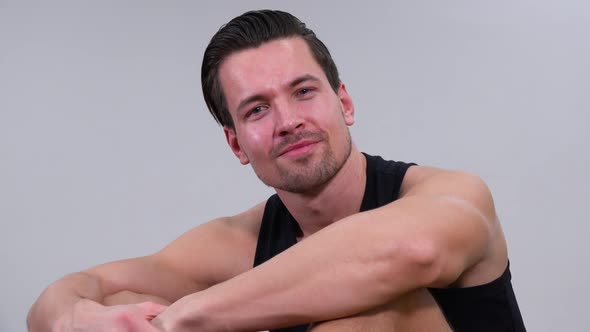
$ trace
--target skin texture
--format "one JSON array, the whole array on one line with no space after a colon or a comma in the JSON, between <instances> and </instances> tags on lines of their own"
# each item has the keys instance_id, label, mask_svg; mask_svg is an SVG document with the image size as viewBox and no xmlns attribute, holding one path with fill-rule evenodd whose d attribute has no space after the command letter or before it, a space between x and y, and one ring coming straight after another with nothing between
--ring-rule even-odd
<instances>
[{"instance_id":1,"label":"skin texture","mask_svg":"<svg viewBox=\"0 0 590 332\"><path fill-rule=\"evenodd\" d=\"M285 39L261 46L265 52L239 52L229 56L220 67L220 80L224 89L228 106L234 119L235 129L225 128L228 143L242 164L250 164L260 179L266 184L279 190L300 193L314 191L333 177L341 168L350 155L351 141L347 126L353 124L353 105L343 84L339 89L339 95L334 94L318 64L311 57L304 41L299 39ZM282 61L266 61L266 51L281 57ZM287 152L296 142L307 146ZM259 66L251 66L250 63L265 63ZM312 149L314 153L305 153ZM306 72L299 69L306 68Z\"/></svg>"},{"instance_id":2,"label":"skin texture","mask_svg":"<svg viewBox=\"0 0 590 332\"><path fill-rule=\"evenodd\" d=\"M325 322L314 326L313 331L378 330L376 325L389 331L445 331L448 327L424 287L464 287L484 284L500 276L507 264L506 245L489 190L480 178L471 174L422 166L411 167L406 174L398 200L375 210L359 213L365 182L365 159L350 139L348 127L354 124L354 105L343 83L334 92L302 39L287 38L235 53L222 62L219 78L236 128L223 128L229 146L242 164L250 164L263 183L273 186L302 229L298 244L256 268L251 268L265 202L237 215L215 219L188 232L155 254L106 264L64 277L47 288L29 312L29 331L70 331L82 327L87 331L99 330L104 323L123 324L122 331L150 331L145 322L156 331L255 331L310 322ZM156 317L134 304L145 301L161 303ZM112 310L99 304L116 305Z\"/></svg>"}]
</instances>

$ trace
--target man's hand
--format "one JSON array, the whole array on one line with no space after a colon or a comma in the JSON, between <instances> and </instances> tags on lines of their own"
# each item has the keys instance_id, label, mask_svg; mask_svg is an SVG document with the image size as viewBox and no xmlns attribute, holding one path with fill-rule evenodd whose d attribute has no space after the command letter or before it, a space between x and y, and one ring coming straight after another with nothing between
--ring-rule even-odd
<instances>
[{"instance_id":1,"label":"man's hand","mask_svg":"<svg viewBox=\"0 0 590 332\"><path fill-rule=\"evenodd\" d=\"M152 302L145 302L137 304L110 306L104 306L98 303L87 300L80 300L74 307L74 311L63 316L58 320L52 330L54 332L69 332L78 331L93 332L114 331L139 332L161 332L161 330L151 324L152 319L164 311L167 307L163 305Z\"/></svg>"},{"instance_id":2,"label":"man's hand","mask_svg":"<svg viewBox=\"0 0 590 332\"><path fill-rule=\"evenodd\" d=\"M196 293L182 298L172 304L150 321L151 323L158 331L173 332L180 332L203 331L218 330L206 324L205 313L200 309L201 305L199 301L200 293ZM185 314L191 315L186 318ZM186 309L190 307L190 311Z\"/></svg>"}]
</instances>

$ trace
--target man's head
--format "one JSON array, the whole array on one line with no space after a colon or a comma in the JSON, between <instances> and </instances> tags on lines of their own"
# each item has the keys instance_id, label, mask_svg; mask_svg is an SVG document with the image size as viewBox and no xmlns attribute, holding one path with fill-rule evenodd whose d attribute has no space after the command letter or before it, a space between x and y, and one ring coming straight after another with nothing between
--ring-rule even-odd
<instances>
[{"instance_id":1,"label":"man's head","mask_svg":"<svg viewBox=\"0 0 590 332\"><path fill-rule=\"evenodd\" d=\"M231 21L214 37L205 54L203 70L203 87L206 100L214 116L222 125L229 145L242 164L251 164L258 177L266 184L280 190L297 193L310 192L320 188L334 177L347 161L352 147L348 126L353 124L354 106L344 86L339 80L337 70L326 48L301 22L291 15L283 12L262 11L247 13Z\"/></svg>"},{"instance_id":2,"label":"man's head","mask_svg":"<svg viewBox=\"0 0 590 332\"><path fill-rule=\"evenodd\" d=\"M264 43L288 37L301 37L307 44L316 62L320 65L332 88L336 92L340 84L340 80L337 68L327 48L304 23L294 16L283 11L261 10L247 12L233 19L221 28L212 38L206 50L204 55L201 73L202 88L205 101L212 115L220 125L234 129L234 124L231 115L227 108L224 92L219 80L219 69L223 61L230 55L241 50L258 47Z\"/></svg>"}]
</instances>

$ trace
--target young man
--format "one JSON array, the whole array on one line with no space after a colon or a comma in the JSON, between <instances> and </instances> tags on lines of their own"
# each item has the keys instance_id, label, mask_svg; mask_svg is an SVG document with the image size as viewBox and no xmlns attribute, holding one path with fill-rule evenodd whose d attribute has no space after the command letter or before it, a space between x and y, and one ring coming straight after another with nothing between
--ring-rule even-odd
<instances>
[{"instance_id":1,"label":"young man","mask_svg":"<svg viewBox=\"0 0 590 332\"><path fill-rule=\"evenodd\" d=\"M223 128L230 148L242 164L251 164L258 177L278 192L268 200L240 214L211 221L190 231L154 255L109 263L66 276L48 287L31 309L28 319L29 331L253 331L267 329L283 331L447 331L525 331L511 285L506 244L488 188L478 177L466 173L388 161L361 153L352 142L347 128L354 123L354 105L324 44L294 16L280 11L255 11L242 14L220 29L206 49L202 71L203 92L210 111Z\"/></svg>"}]
</instances>

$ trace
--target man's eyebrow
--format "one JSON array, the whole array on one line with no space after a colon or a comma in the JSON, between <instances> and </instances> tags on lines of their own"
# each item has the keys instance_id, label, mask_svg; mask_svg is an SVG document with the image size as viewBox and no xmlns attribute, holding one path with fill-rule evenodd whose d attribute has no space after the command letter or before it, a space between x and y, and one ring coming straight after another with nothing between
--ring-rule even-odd
<instances>
[{"instance_id":1,"label":"man's eyebrow","mask_svg":"<svg viewBox=\"0 0 590 332\"><path fill-rule=\"evenodd\" d=\"M289 85L291 88L296 86L300 84L301 83L308 81L312 81L316 82L321 80L320 79L310 74L305 74L293 80Z\"/></svg>"},{"instance_id":2,"label":"man's eyebrow","mask_svg":"<svg viewBox=\"0 0 590 332\"><path fill-rule=\"evenodd\" d=\"M319 82L320 80L319 78L310 74L307 74L300 76L291 81L288 85L291 89L292 88L304 82L309 81ZM265 95L261 94L256 94L247 97L244 99L238 104L237 111L239 111L246 105L252 102L261 100L265 99Z\"/></svg>"}]
</instances>

